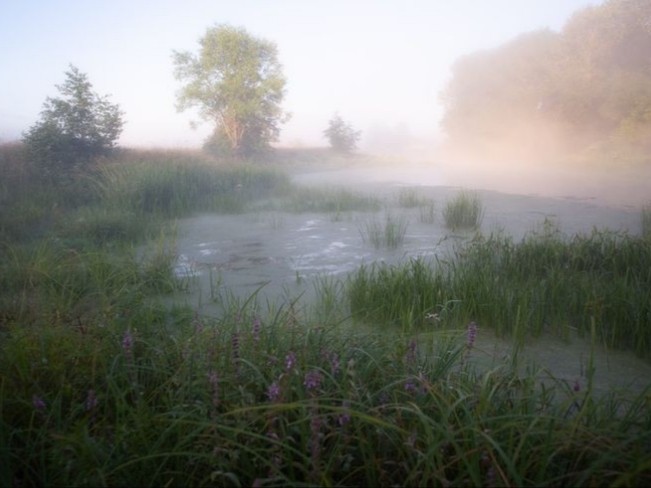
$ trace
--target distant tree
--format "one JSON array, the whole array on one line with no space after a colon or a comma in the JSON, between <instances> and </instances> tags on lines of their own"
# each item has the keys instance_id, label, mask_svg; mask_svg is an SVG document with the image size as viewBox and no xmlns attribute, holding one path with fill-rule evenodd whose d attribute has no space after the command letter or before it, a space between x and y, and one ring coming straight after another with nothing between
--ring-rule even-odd
<instances>
[{"instance_id":1,"label":"distant tree","mask_svg":"<svg viewBox=\"0 0 651 488\"><path fill-rule=\"evenodd\" d=\"M357 131L350 125L343 120L339 114L335 114L328 124L328 126L323 133L328 138L331 148L339 152L347 153L354 152L357 147L357 143L361 136L361 131Z\"/></svg>"},{"instance_id":2,"label":"distant tree","mask_svg":"<svg viewBox=\"0 0 651 488\"><path fill-rule=\"evenodd\" d=\"M39 121L23 134L23 141L32 160L51 176L64 176L91 161L97 156L105 154L113 148L122 130L123 123L122 114L118 105L109 103L106 97L101 97L92 91L92 86L87 77L71 64L63 85L56 85L62 97L56 98L47 98Z\"/></svg>"},{"instance_id":3,"label":"distant tree","mask_svg":"<svg viewBox=\"0 0 651 488\"><path fill-rule=\"evenodd\" d=\"M228 152L237 156L245 156L268 147L269 143L277 139L280 124L287 120L288 115L281 108L286 80L283 75L275 44L249 35L244 29L223 25L209 28L200 42L200 50L198 56L188 52L173 52L176 78L185 83L177 95L177 110L182 111L192 107L199 107L201 118L215 123L215 130L206 144L207 148L220 152Z\"/></svg>"},{"instance_id":4,"label":"distant tree","mask_svg":"<svg viewBox=\"0 0 651 488\"><path fill-rule=\"evenodd\" d=\"M524 34L497 48L474 53L460 58L453 66L451 79L441 96L445 109L441 124L452 141L461 142L463 147L492 147L499 151L530 147L537 156L549 148L580 157L593 155L603 158L624 155L648 160L651 147L651 6L651 0L605 0L602 4L581 9L573 15L559 32L544 30Z\"/></svg>"}]
</instances>

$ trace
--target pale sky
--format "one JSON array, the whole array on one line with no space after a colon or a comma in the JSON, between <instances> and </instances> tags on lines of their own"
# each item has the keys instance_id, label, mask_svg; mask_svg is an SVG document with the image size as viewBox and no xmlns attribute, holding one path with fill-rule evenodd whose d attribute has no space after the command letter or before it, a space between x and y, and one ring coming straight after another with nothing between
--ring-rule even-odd
<instances>
[{"instance_id":1,"label":"pale sky","mask_svg":"<svg viewBox=\"0 0 651 488\"><path fill-rule=\"evenodd\" d=\"M235 0L0 0L0 142L16 139L38 120L46 96L59 96L55 86L64 82L69 63L87 74L97 94L106 95L125 112L125 126L119 143L126 146L159 147L199 147L212 128L206 122L193 131L189 122L197 117L189 112L177 113L174 96L181 85L173 77L172 50L198 52L198 41L212 25L227 24L245 28L250 34L276 43L287 80L284 108L293 114L291 120L281 127L281 145L327 145L322 133L335 111L363 133L362 146L395 132L432 140L438 136L441 113L439 93L450 76L450 66L458 57L474 51L496 47L522 33L543 28L559 30L574 11L601 1L595 0Z\"/></svg>"}]
</instances>

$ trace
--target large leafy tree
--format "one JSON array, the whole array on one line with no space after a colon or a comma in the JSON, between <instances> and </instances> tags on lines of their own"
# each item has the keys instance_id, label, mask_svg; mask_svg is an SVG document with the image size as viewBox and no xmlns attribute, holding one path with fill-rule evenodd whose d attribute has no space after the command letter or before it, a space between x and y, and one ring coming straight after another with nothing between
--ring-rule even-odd
<instances>
[{"instance_id":1,"label":"large leafy tree","mask_svg":"<svg viewBox=\"0 0 651 488\"><path fill-rule=\"evenodd\" d=\"M198 54L187 52L173 52L176 79L185 83L177 95L177 108L181 111L191 107L198 107L202 118L215 124L215 130L208 144L213 147L240 156L265 148L278 137L280 124L288 117L281 108L286 80L283 75L275 44L252 36L243 29L225 25L210 27L200 41L200 49Z\"/></svg>"},{"instance_id":2,"label":"large leafy tree","mask_svg":"<svg viewBox=\"0 0 651 488\"><path fill-rule=\"evenodd\" d=\"M63 176L91 161L97 156L105 154L113 148L122 130L123 122L123 114L117 104L110 103L106 97L102 97L93 92L87 76L71 65L66 74L65 83L56 86L62 96L55 98L47 97L39 121L23 134L23 141L26 145L32 159L52 176Z\"/></svg>"}]
</instances>

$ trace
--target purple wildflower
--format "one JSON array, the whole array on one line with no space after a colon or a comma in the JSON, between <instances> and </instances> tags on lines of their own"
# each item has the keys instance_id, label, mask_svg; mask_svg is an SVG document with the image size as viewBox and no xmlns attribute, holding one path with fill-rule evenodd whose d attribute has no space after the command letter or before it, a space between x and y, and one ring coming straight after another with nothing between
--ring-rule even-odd
<instances>
[{"instance_id":1,"label":"purple wildflower","mask_svg":"<svg viewBox=\"0 0 651 488\"><path fill-rule=\"evenodd\" d=\"M252 327L253 340L256 342L259 342L260 338L261 322L260 318L256 315L253 320Z\"/></svg>"},{"instance_id":2,"label":"purple wildflower","mask_svg":"<svg viewBox=\"0 0 651 488\"><path fill-rule=\"evenodd\" d=\"M471 349L474 345L476 339L477 333L477 324L473 321L472 321L468 324L467 331L467 345L468 349Z\"/></svg>"},{"instance_id":3,"label":"purple wildflower","mask_svg":"<svg viewBox=\"0 0 651 488\"><path fill-rule=\"evenodd\" d=\"M286 356L285 359L285 367L287 372L289 372L293 369L296 362L296 357L295 353L290 351Z\"/></svg>"},{"instance_id":4,"label":"purple wildflower","mask_svg":"<svg viewBox=\"0 0 651 488\"><path fill-rule=\"evenodd\" d=\"M219 386L218 388L219 379L218 375L215 371L211 371L208 375L208 379L212 394L212 403L214 407L218 407L219 403Z\"/></svg>"},{"instance_id":5,"label":"purple wildflower","mask_svg":"<svg viewBox=\"0 0 651 488\"><path fill-rule=\"evenodd\" d=\"M45 411L47 406L45 402L42 398L37 395L33 395L32 400L32 404L34 409L40 412L44 412Z\"/></svg>"},{"instance_id":6,"label":"purple wildflower","mask_svg":"<svg viewBox=\"0 0 651 488\"><path fill-rule=\"evenodd\" d=\"M281 392L281 389L279 385L275 380L274 382L270 384L267 390L267 395L268 399L272 402L276 402L280 396Z\"/></svg>"},{"instance_id":7,"label":"purple wildflower","mask_svg":"<svg viewBox=\"0 0 651 488\"><path fill-rule=\"evenodd\" d=\"M204 331L204 326L203 322L199 316L198 312L195 312L193 323L195 329L195 333L201 334L200 333Z\"/></svg>"},{"instance_id":8,"label":"purple wildflower","mask_svg":"<svg viewBox=\"0 0 651 488\"><path fill-rule=\"evenodd\" d=\"M575 392L579 392L581 389L580 383L578 379L576 379L574 384L573 387L573 391Z\"/></svg>"},{"instance_id":9,"label":"purple wildflower","mask_svg":"<svg viewBox=\"0 0 651 488\"><path fill-rule=\"evenodd\" d=\"M332 352L329 356L330 365L331 367L331 371L332 375L336 375L339 372L340 368L340 362L338 354L336 352Z\"/></svg>"},{"instance_id":10,"label":"purple wildflower","mask_svg":"<svg viewBox=\"0 0 651 488\"><path fill-rule=\"evenodd\" d=\"M305 375L304 384L307 389L310 390L318 389L320 386L323 379L322 374L318 371L314 370L309 372Z\"/></svg>"},{"instance_id":11,"label":"purple wildflower","mask_svg":"<svg viewBox=\"0 0 651 488\"><path fill-rule=\"evenodd\" d=\"M408 364L413 364L416 360L416 353L417 345L416 341L413 339L409 342L408 349L406 355L406 360Z\"/></svg>"},{"instance_id":12,"label":"purple wildflower","mask_svg":"<svg viewBox=\"0 0 651 488\"><path fill-rule=\"evenodd\" d=\"M351 418L349 411L350 405L350 401L346 400L345 399L342 403L342 408L343 406L344 411L343 413L339 415L337 420L340 426L343 426L350 422Z\"/></svg>"},{"instance_id":13,"label":"purple wildflower","mask_svg":"<svg viewBox=\"0 0 651 488\"><path fill-rule=\"evenodd\" d=\"M127 356L131 356L132 355L133 343L133 337L129 329L124 334L122 339L121 344L123 350Z\"/></svg>"},{"instance_id":14,"label":"purple wildflower","mask_svg":"<svg viewBox=\"0 0 651 488\"><path fill-rule=\"evenodd\" d=\"M407 392L413 393L417 391L417 387L415 383L413 381L409 380L407 382L406 380L404 387Z\"/></svg>"},{"instance_id":15,"label":"purple wildflower","mask_svg":"<svg viewBox=\"0 0 651 488\"><path fill-rule=\"evenodd\" d=\"M233 332L231 338L232 354L232 358L235 362L239 359L240 355L240 346L239 333L237 332Z\"/></svg>"},{"instance_id":16,"label":"purple wildflower","mask_svg":"<svg viewBox=\"0 0 651 488\"><path fill-rule=\"evenodd\" d=\"M98 404L98 400L96 396L95 392L93 389L89 389L84 404L85 411L89 412L90 411L96 408Z\"/></svg>"}]
</instances>

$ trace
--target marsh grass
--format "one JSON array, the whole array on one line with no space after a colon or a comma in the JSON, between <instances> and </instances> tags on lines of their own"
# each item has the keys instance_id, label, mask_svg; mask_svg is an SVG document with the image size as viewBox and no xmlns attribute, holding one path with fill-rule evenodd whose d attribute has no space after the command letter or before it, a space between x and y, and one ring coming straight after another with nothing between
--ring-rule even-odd
<instances>
[{"instance_id":1,"label":"marsh grass","mask_svg":"<svg viewBox=\"0 0 651 488\"><path fill-rule=\"evenodd\" d=\"M317 212L330 213L336 215L340 215L344 213L356 211L365 212L372 212L380 210L382 205L381 200L371 195L366 195L349 190L345 188L335 187L325 187L327 188L313 187L308 188L300 187L296 187L287 193L277 204L279 209L291 212Z\"/></svg>"},{"instance_id":2,"label":"marsh grass","mask_svg":"<svg viewBox=\"0 0 651 488\"><path fill-rule=\"evenodd\" d=\"M642 208L641 213L641 232L643 237L650 238L651 236L651 202Z\"/></svg>"},{"instance_id":3,"label":"marsh grass","mask_svg":"<svg viewBox=\"0 0 651 488\"><path fill-rule=\"evenodd\" d=\"M376 249L384 248L394 250L398 248L403 244L409 223L407 218L401 215L397 217L390 212L386 212L384 221L380 222L375 219L362 223L359 228L362 238L365 243L369 243Z\"/></svg>"},{"instance_id":4,"label":"marsh grass","mask_svg":"<svg viewBox=\"0 0 651 488\"><path fill-rule=\"evenodd\" d=\"M419 222L426 224L434 224L436 221L436 204L432 201L423 201L419 206Z\"/></svg>"},{"instance_id":5,"label":"marsh grass","mask_svg":"<svg viewBox=\"0 0 651 488\"><path fill-rule=\"evenodd\" d=\"M415 208L428 203L428 200L420 195L416 188L401 188L398 193L397 198L398 206L404 208Z\"/></svg>"},{"instance_id":6,"label":"marsh grass","mask_svg":"<svg viewBox=\"0 0 651 488\"><path fill-rule=\"evenodd\" d=\"M443 216L446 227L453 230L464 229L476 229L480 226L483 219L484 208L478 195L472 192L462 191L454 197L446 202L443 212Z\"/></svg>"},{"instance_id":7,"label":"marsh grass","mask_svg":"<svg viewBox=\"0 0 651 488\"><path fill-rule=\"evenodd\" d=\"M480 235L454 250L450 258L431 263L416 259L397 266L379 265L363 267L349 277L347 296L353 315L366 322L422 325L425 315L450 300L455 303L453 316L458 320L478 320L501 335L512 334L530 338L548 332L564 338L575 331L582 335L588 335L594 322L600 343L609 347L631 350L643 357L651 357L651 303L647 295L651 286L651 250L646 240L621 233L595 230L589 234L566 238L548 224L539 232L532 233L517 243L502 234Z\"/></svg>"},{"instance_id":8,"label":"marsh grass","mask_svg":"<svg viewBox=\"0 0 651 488\"><path fill-rule=\"evenodd\" d=\"M164 161L154 162L146 161L141 163L107 165L100 168L95 181L98 192L102 197L104 205L126 209L140 213L161 215L168 218L189 214L194 211L211 211L227 213L238 213L250 208L249 205L256 200L271 196L276 192L282 192L290 186L287 176L273 170L244 164L236 166L222 166L203 163L192 163L182 164Z\"/></svg>"},{"instance_id":9,"label":"marsh grass","mask_svg":"<svg viewBox=\"0 0 651 488\"><path fill-rule=\"evenodd\" d=\"M614 396L591 398L588 391L575 391L559 382L540 389L532 376L522 377L507 362L481 374L466 362L473 349L462 340L380 333L368 333L296 322L289 308L261 317L254 307L234 308L222 320L202 317L185 308L164 315L152 311L99 327L91 323L85 332L67 327L20 328L12 331L0 354L0 406L4 449L0 451L4 482L25 485L148 485L305 486L475 485L562 486L593 483L639 485L650 481L646 454L651 423L643 397L628 402Z\"/></svg>"}]
</instances>

